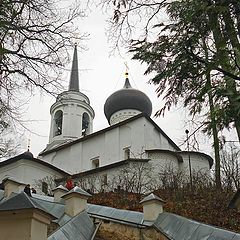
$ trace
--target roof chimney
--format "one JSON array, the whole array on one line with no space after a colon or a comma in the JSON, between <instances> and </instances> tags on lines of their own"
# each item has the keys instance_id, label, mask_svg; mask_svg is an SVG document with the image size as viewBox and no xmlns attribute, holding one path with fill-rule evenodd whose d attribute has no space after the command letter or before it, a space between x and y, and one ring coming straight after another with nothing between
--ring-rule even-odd
<instances>
[{"instance_id":1,"label":"roof chimney","mask_svg":"<svg viewBox=\"0 0 240 240\"><path fill-rule=\"evenodd\" d=\"M144 220L149 221L155 221L159 215L159 214L163 212L163 204L166 202L160 198L152 193L151 194L142 199L140 202L143 206Z\"/></svg>"},{"instance_id":2,"label":"roof chimney","mask_svg":"<svg viewBox=\"0 0 240 240\"><path fill-rule=\"evenodd\" d=\"M19 193L20 191L20 186L24 184L20 183L14 179L12 178L7 178L2 181L4 185L4 197L7 198L12 194L10 193Z\"/></svg>"},{"instance_id":3,"label":"roof chimney","mask_svg":"<svg viewBox=\"0 0 240 240\"><path fill-rule=\"evenodd\" d=\"M66 194L61 197L65 200L65 213L73 217L74 216L81 212L85 210L87 206L87 200L91 195L85 191L80 188L76 186L73 189Z\"/></svg>"},{"instance_id":4,"label":"roof chimney","mask_svg":"<svg viewBox=\"0 0 240 240\"><path fill-rule=\"evenodd\" d=\"M68 191L69 190L61 185L58 186L58 187L52 190L52 191L54 195L54 201L57 202L61 202L63 201L62 196L66 194Z\"/></svg>"}]
</instances>

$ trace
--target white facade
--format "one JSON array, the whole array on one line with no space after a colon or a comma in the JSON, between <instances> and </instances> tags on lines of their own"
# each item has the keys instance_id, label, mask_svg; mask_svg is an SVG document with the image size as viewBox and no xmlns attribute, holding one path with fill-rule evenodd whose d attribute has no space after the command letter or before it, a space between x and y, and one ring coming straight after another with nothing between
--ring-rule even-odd
<instances>
[{"instance_id":1,"label":"white facade","mask_svg":"<svg viewBox=\"0 0 240 240\"><path fill-rule=\"evenodd\" d=\"M24 158L24 156L21 158L17 159L13 161L6 160L6 164L2 165L0 168L0 182L5 179L8 178L13 179L18 182L21 183L25 184L29 184L33 187L35 186L37 181L43 179L47 177L52 177L53 179L65 177L69 174L67 174L60 170L54 169L47 165L42 164L41 162L28 159Z\"/></svg>"},{"instance_id":2,"label":"white facade","mask_svg":"<svg viewBox=\"0 0 240 240\"><path fill-rule=\"evenodd\" d=\"M136 159L150 159L151 164L153 164L157 170L166 169L168 166L177 171L182 171L189 172L189 155L190 157L192 171L200 171L204 172L209 171L210 167L209 156L196 152L181 152L178 148L156 125L150 118L139 115L125 121L79 139L62 147L47 151L40 156L42 160L47 162L61 169L65 169L68 173L75 174L81 172L88 171L97 167L100 168L129 158ZM126 155L126 150L129 153ZM108 170L109 172L114 171L112 170ZM96 166L96 162L99 164Z\"/></svg>"},{"instance_id":3,"label":"white facade","mask_svg":"<svg viewBox=\"0 0 240 240\"><path fill-rule=\"evenodd\" d=\"M208 172L212 164L212 158L204 153L182 151L161 129L150 117L152 110L152 104L149 98L145 94L138 90L132 88L127 77L123 88L112 94L106 101L104 107L104 112L107 119L111 126L93 133L93 127L94 111L87 96L79 91L79 86L77 56L77 48L75 47L69 89L59 95L50 110L51 118L51 124L49 138L49 142L46 148L39 154L39 158L46 163L27 161L23 159L11 164L0 167L0 180L6 177L17 176L17 181L32 184L37 179L42 179L47 176L63 177L60 168L70 174L75 174L86 172L92 176L91 170L98 169L97 176L101 178L103 174L111 179L121 170L116 164L127 159L134 159L139 160L144 159L152 165L156 174L160 171L164 169L170 168L177 172L185 172L189 175L189 157L192 172L196 172L200 171L204 173ZM50 164L60 171L55 170L46 164ZM108 168L106 173L106 166L113 166Z\"/></svg>"},{"instance_id":4,"label":"white facade","mask_svg":"<svg viewBox=\"0 0 240 240\"><path fill-rule=\"evenodd\" d=\"M85 137L81 138L74 143L65 148L50 152L49 154L44 154L40 158L61 169L64 169L73 174L94 168L92 161L99 159L99 167L103 166L126 159L125 153L126 149L130 149L130 158L144 158L148 157L145 150L158 148L176 151L176 150L164 135L162 135L148 119L143 116L132 121L128 121L124 124L121 124L107 128L106 131L102 130Z\"/></svg>"}]
</instances>

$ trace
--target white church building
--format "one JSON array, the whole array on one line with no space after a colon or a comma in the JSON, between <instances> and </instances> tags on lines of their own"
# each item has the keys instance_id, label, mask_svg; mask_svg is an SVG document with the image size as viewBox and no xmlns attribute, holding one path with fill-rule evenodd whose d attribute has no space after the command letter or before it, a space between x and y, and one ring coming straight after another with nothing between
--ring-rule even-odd
<instances>
[{"instance_id":1,"label":"white church building","mask_svg":"<svg viewBox=\"0 0 240 240\"><path fill-rule=\"evenodd\" d=\"M43 179L49 176L63 180L70 177L75 181L80 181L87 178L101 178L105 184L113 179L114 175L119 175L119 171L124 168L132 168L132 163L150 165L155 173L165 168L170 167L177 172L197 172L208 173L213 164L213 159L208 155L204 153L192 151L182 151L151 118L152 108L152 104L147 95L140 91L131 87L127 72L124 87L107 98L104 107L104 113L109 123L109 127L93 132L93 125L95 113L90 104L89 98L79 90L77 47L75 46L70 79L69 89L59 94L50 110L51 118L51 124L49 136L49 142L44 150L40 152L37 158L33 157L29 151L0 163L0 181L6 178L14 178L18 182L34 185L36 180Z\"/></svg>"}]
</instances>

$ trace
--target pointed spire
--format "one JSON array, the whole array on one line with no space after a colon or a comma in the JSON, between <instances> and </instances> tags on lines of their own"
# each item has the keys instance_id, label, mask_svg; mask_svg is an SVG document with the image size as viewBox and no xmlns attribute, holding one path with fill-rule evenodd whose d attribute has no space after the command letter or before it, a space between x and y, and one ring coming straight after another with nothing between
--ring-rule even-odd
<instances>
[{"instance_id":1,"label":"pointed spire","mask_svg":"<svg viewBox=\"0 0 240 240\"><path fill-rule=\"evenodd\" d=\"M77 49L77 44L75 44L73 57L71 73L70 79L69 88L68 90L77 91L79 91L79 83L78 66Z\"/></svg>"}]
</instances>

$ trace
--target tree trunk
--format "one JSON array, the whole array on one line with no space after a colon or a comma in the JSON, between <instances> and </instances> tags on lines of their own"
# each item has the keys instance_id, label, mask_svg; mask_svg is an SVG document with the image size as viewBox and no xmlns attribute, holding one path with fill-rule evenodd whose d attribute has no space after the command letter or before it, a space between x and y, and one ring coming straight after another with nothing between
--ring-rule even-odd
<instances>
[{"instance_id":1,"label":"tree trunk","mask_svg":"<svg viewBox=\"0 0 240 240\"><path fill-rule=\"evenodd\" d=\"M208 65L209 58L208 49L206 43L206 39L203 39L203 45L205 56L205 60L207 64L206 69L206 84L209 90L208 91L209 104L210 114L210 118L211 122L210 126L212 131L213 139L213 143L215 159L215 181L216 187L217 189L221 189L221 166L220 155L219 151L220 151L218 134L216 117L215 116L214 100L213 97L212 92L211 73L211 69L209 69L209 63Z\"/></svg>"},{"instance_id":2,"label":"tree trunk","mask_svg":"<svg viewBox=\"0 0 240 240\"><path fill-rule=\"evenodd\" d=\"M219 20L220 17L218 16L217 11L212 10L211 12L209 11L208 13L211 30L212 30L216 48L217 55L217 59L219 62L220 66L224 69L229 72L234 71L232 66L231 65L231 60L229 57L227 41L226 36L223 35L220 25ZM224 78L225 82L226 92L226 96L228 99L230 107L231 113L231 117L233 118L239 141L240 141L240 117L238 111L239 107L239 103L238 99L240 95L236 87L236 82L232 78L225 76Z\"/></svg>"}]
</instances>

